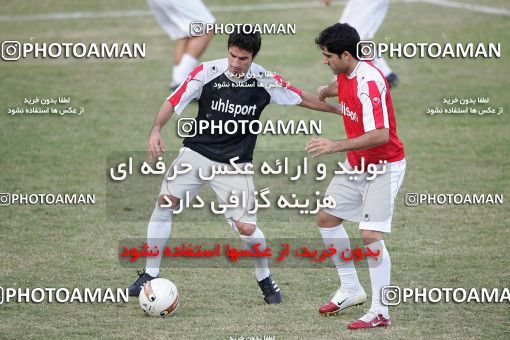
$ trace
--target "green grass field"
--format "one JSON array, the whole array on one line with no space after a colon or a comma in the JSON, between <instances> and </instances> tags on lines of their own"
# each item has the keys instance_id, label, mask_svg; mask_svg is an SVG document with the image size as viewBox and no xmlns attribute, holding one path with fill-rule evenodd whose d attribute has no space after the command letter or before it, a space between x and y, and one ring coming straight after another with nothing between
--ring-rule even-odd
<instances>
[{"instance_id":1,"label":"green grass field","mask_svg":"<svg viewBox=\"0 0 510 340\"><path fill-rule=\"evenodd\" d=\"M144 152L153 116L168 93L166 87L171 73L173 44L150 14L130 17L88 18L68 20L0 20L1 40L44 42L146 42L148 58L131 60L42 59L0 63L0 192L45 193L84 192L96 194L96 205L14 205L0 208L0 287L125 287L135 279L135 269L120 266L117 247L121 239L145 237L147 222L113 219L107 212L107 159L113 152ZM385 237L392 261L392 283L400 287L510 287L509 177L510 51L510 17L420 3L393 2L376 39L397 42L501 42L501 59L393 59L388 62L402 80L392 93L400 136L406 147L407 173L396 203L392 232ZM392 328L353 332L346 330L347 323L362 316L370 303L347 310L341 317L321 318L317 309L339 285L334 268L275 268L272 272L284 294L284 304L269 307L263 303L251 268L163 268L161 275L177 283L182 299L175 317L165 319L145 317L135 298L124 304L0 304L0 338L39 338L102 337L111 338L222 339L274 335L277 339L298 338L466 338L510 338L508 303L478 304L474 303L404 304L391 308ZM339 18L343 6L278 10L234 11L219 10L214 13L219 22L296 22L298 33L294 36L265 36L256 62L285 76L296 86L312 93L332 77L313 41L319 31ZM3 4L0 17L63 12L90 12L149 10L144 0L44 1L8 1ZM503 205L436 205L404 206L404 194L408 192L455 193L503 193L506 199ZM441 106L443 98L462 97L490 97L490 106L505 108L501 116L455 115L427 116L426 107ZM82 116L36 115L10 116L7 110L35 97L70 97L74 106L86 108ZM325 137L343 138L344 134L341 118L296 107L269 106L264 112L263 119L322 119ZM189 222L182 218L174 218L172 238L235 237L222 216L206 220ZM312 219L299 222L269 221L260 226L267 238L320 238ZM309 138L304 136L260 136L257 151L302 151ZM226 36L216 36L202 59L208 60L226 56ZM163 131L168 152L178 150L182 141L175 135L175 116ZM205 0L213 8L253 3L249 1ZM510 8L507 0L461 1L465 3ZM364 289L371 290L366 265L358 270ZM146 189L157 196L160 180L150 179ZM358 226L347 222L347 230L351 238L359 237ZM185 116L194 117L197 107L194 103L185 110ZM148 205L145 197L131 197L133 204Z\"/></svg>"}]
</instances>

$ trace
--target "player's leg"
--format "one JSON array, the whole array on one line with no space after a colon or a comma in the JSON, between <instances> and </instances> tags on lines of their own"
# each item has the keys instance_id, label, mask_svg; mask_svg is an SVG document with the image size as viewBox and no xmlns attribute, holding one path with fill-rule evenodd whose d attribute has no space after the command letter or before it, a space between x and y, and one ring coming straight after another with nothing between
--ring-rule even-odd
<instances>
[{"instance_id":1,"label":"player's leg","mask_svg":"<svg viewBox=\"0 0 510 340\"><path fill-rule=\"evenodd\" d=\"M391 259L383 239L384 233L391 233L391 224L394 206L394 201L397 193L401 185L405 172L405 160L387 164L386 173L377 176L375 179L365 186L363 211L362 213L363 219L360 223L360 228L364 246L370 249L372 253L378 254L378 256L372 257L367 257L372 291L372 297L371 306L368 312L358 320L353 322L348 325L349 329L369 328L378 327L385 327L390 325L390 319L388 307L382 303L381 295L381 291L383 287L390 285L391 273Z\"/></svg>"},{"instance_id":2,"label":"player's leg","mask_svg":"<svg viewBox=\"0 0 510 340\"><path fill-rule=\"evenodd\" d=\"M215 18L203 3L199 0L189 0L185 1L175 0L148 0L149 5L158 23L176 43L174 54L174 66L172 72L172 78L170 84L170 89L175 89L185 80L188 75L196 66L200 57L205 50L209 42L212 37L212 33L197 37L191 36L190 32L192 23L215 23Z\"/></svg>"},{"instance_id":3,"label":"player's leg","mask_svg":"<svg viewBox=\"0 0 510 340\"><path fill-rule=\"evenodd\" d=\"M184 29L177 19L177 16L179 12L179 5L176 1L154 0L148 0L149 6L156 20L160 26L176 43L174 51L174 65L172 69L172 77L169 88L174 89L181 83L184 78L181 76L182 72L180 66L181 59L186 50L186 48L189 38L189 32Z\"/></svg>"},{"instance_id":4,"label":"player's leg","mask_svg":"<svg viewBox=\"0 0 510 340\"><path fill-rule=\"evenodd\" d=\"M163 254L163 250L170 236L172 224L172 220L174 208L178 206L182 198L186 197L186 191L190 199L194 197L200 188L202 184L196 172L190 172L183 175L176 176L172 181L167 180L174 170L174 166L179 167L180 164L185 163L192 164L193 168L198 168L196 159L189 149L183 147L178 156L170 166L162 182L159 196L155 207L150 218L147 229L147 244L150 250L160 250L158 256L151 256L146 258L146 265L144 270L139 273L139 277L128 288L128 292L130 296L138 296L142 286L147 282L159 276L160 267Z\"/></svg>"},{"instance_id":5,"label":"player's leg","mask_svg":"<svg viewBox=\"0 0 510 340\"><path fill-rule=\"evenodd\" d=\"M181 60L181 64L185 67L189 68L185 71L188 71L186 75L194 69L198 63L198 59L202 56L208 45L213 36L213 32L212 31L204 34L204 35L196 37L191 37L188 42L184 53Z\"/></svg>"},{"instance_id":6,"label":"player's leg","mask_svg":"<svg viewBox=\"0 0 510 340\"><path fill-rule=\"evenodd\" d=\"M167 203L170 199L173 207L179 205L179 200L177 197L170 195L160 195L150 218L147 229L147 239L146 241L149 249L154 250L159 250L159 256L147 257L144 271L138 273L139 275L135 282L128 287L128 292L130 296L138 296L143 285L147 282L159 276L159 271L164 247L169 238L171 230L171 225L173 213L173 209L160 206Z\"/></svg>"},{"instance_id":7,"label":"player's leg","mask_svg":"<svg viewBox=\"0 0 510 340\"><path fill-rule=\"evenodd\" d=\"M146 261L145 272L152 277L156 277L159 276L160 265L164 248L170 236L171 230L171 225L173 214L173 207L177 207L180 203L180 199L172 195L160 195L158 198L158 203L153 212L148 226L147 235L147 242L150 249L158 249L160 252L158 256L147 257ZM169 200L171 203L171 207L162 207L162 205L168 205Z\"/></svg>"},{"instance_id":8,"label":"player's leg","mask_svg":"<svg viewBox=\"0 0 510 340\"><path fill-rule=\"evenodd\" d=\"M376 66L381 71L388 81L390 88L393 88L397 86L398 82L398 78L397 76L392 70L387 63L383 57L379 58L380 57L377 57L372 61L375 67Z\"/></svg>"},{"instance_id":9,"label":"player's leg","mask_svg":"<svg viewBox=\"0 0 510 340\"><path fill-rule=\"evenodd\" d=\"M190 40L190 37L184 37L176 40L176 45L174 49L174 65L172 69L172 76L171 81L169 86L171 90L175 90L183 81L188 74L184 70L181 64L181 62L186 51L187 46Z\"/></svg>"},{"instance_id":10,"label":"player's leg","mask_svg":"<svg viewBox=\"0 0 510 340\"><path fill-rule=\"evenodd\" d=\"M182 57L186 50L190 38L186 37L186 38L177 39L175 42L174 55L174 69L180 64Z\"/></svg>"},{"instance_id":11,"label":"player's leg","mask_svg":"<svg viewBox=\"0 0 510 340\"><path fill-rule=\"evenodd\" d=\"M235 228L238 232L240 237L244 242L247 248L252 249L258 243L260 251L264 251L266 248L266 244L265 237L261 229L258 228L256 224L252 223L246 223L238 221L233 221L235 225ZM255 273L257 281L261 281L269 276L270 274L267 258L263 257L254 259L255 267Z\"/></svg>"},{"instance_id":12,"label":"player's leg","mask_svg":"<svg viewBox=\"0 0 510 340\"><path fill-rule=\"evenodd\" d=\"M204 29L206 24L210 24L215 22L215 18L202 1L198 0L179 1L175 0L173 6L175 10L169 15L186 34L188 38L186 45L178 64L177 68L173 70L172 84L176 86L183 82L191 71L198 65L199 60L206 49L213 36L213 32L206 32L202 35L195 36L190 33L192 29L191 25L201 24Z\"/></svg>"},{"instance_id":13,"label":"player's leg","mask_svg":"<svg viewBox=\"0 0 510 340\"><path fill-rule=\"evenodd\" d=\"M369 269L372 293L372 300L370 308L366 314L356 321L352 322L348 325L348 329L356 329L380 327L386 327L391 324L388 307L382 304L381 295L382 288L390 284L391 266L391 260L383 239L383 232L379 231L362 229L361 232L364 246L369 249L374 253L378 254L377 258L371 257L366 258Z\"/></svg>"},{"instance_id":14,"label":"player's leg","mask_svg":"<svg viewBox=\"0 0 510 340\"><path fill-rule=\"evenodd\" d=\"M389 0L350 0L345 7L339 20L342 23L347 23L355 28L360 36L360 40L372 40L383 22L388 10L389 4ZM388 80L390 87L395 87L398 82L398 77L391 69L384 58L376 58L372 61L376 67L380 69L383 74Z\"/></svg>"},{"instance_id":15,"label":"player's leg","mask_svg":"<svg viewBox=\"0 0 510 340\"><path fill-rule=\"evenodd\" d=\"M362 304L366 299L366 294L361 285L358 278L355 266L353 261L344 261L340 255L343 251L348 252L351 248L350 241L342 223L344 219L353 221L359 220L361 200L361 196L355 182L348 179L346 176L336 175L331 182L325 194L327 196L332 196L336 203L336 207L332 209L325 209L317 214L317 224L325 245L327 247L333 246L337 251L332 258L338 273L340 280L340 286L328 303L320 307L319 312L323 315L335 315L344 309L355 305ZM347 163L343 166L351 167Z\"/></svg>"},{"instance_id":16,"label":"player's leg","mask_svg":"<svg viewBox=\"0 0 510 340\"><path fill-rule=\"evenodd\" d=\"M266 248L266 242L264 233L257 225L257 219L256 214L252 211L255 205L255 189L252 175L218 175L210 183L211 187L216 193L218 202L223 203L230 202L229 199L234 192L238 198L238 202L244 202L244 207L243 205L233 208L228 208L225 215L234 231L236 231L245 244L246 248L251 249L257 244L259 244L258 249L263 252ZM282 297L278 286L270 273L268 259L265 257L254 257L255 273L257 282L263 293L265 302L269 304L277 304L281 302ZM241 164L241 168L245 165Z\"/></svg>"},{"instance_id":17,"label":"player's leg","mask_svg":"<svg viewBox=\"0 0 510 340\"><path fill-rule=\"evenodd\" d=\"M371 257L366 258L369 269L372 293L372 302L369 310L364 316L348 325L349 330L350 329L381 327L385 327L390 325L389 308L381 303L381 292L382 288L390 284L391 266L391 260L383 239L383 232L365 229L361 231L364 246L379 255L375 258Z\"/></svg>"},{"instance_id":18,"label":"player's leg","mask_svg":"<svg viewBox=\"0 0 510 340\"><path fill-rule=\"evenodd\" d=\"M255 271L256 279L264 297L265 302L269 304L279 304L282 300L280 289L270 273L268 259L267 257L254 257L253 260L255 267ZM264 234L260 228L254 223L247 223L233 220L232 218L229 218L230 223L235 230L237 230L247 249L253 249L254 245L258 245L258 249L263 252L266 248L266 242Z\"/></svg>"},{"instance_id":19,"label":"player's leg","mask_svg":"<svg viewBox=\"0 0 510 340\"><path fill-rule=\"evenodd\" d=\"M387 13L389 2L388 0L349 0L339 20L340 23L347 23L356 29L359 35L361 40L372 40L383 21Z\"/></svg>"},{"instance_id":20,"label":"player's leg","mask_svg":"<svg viewBox=\"0 0 510 340\"><path fill-rule=\"evenodd\" d=\"M207 47L210 40L212 39L213 33L209 31L209 33L196 37L192 37L176 40L179 45L179 52L181 52L181 48L184 47L182 51L179 55L175 55L175 64L172 73L172 80L170 85L171 89L174 89L182 83L193 69L197 66L201 56Z\"/></svg>"}]
</instances>

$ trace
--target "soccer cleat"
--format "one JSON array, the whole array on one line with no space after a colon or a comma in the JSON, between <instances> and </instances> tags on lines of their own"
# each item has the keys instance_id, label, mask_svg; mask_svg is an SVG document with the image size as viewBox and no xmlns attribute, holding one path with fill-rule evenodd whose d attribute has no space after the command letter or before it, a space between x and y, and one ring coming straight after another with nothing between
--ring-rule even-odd
<instances>
[{"instance_id":1,"label":"soccer cleat","mask_svg":"<svg viewBox=\"0 0 510 340\"><path fill-rule=\"evenodd\" d=\"M128 292L129 296L139 296L142 286L147 282L152 280L156 278L157 277L153 277L145 272L145 268L142 272L138 271L137 272L139 276L135 282L128 287Z\"/></svg>"},{"instance_id":2,"label":"soccer cleat","mask_svg":"<svg viewBox=\"0 0 510 340\"><path fill-rule=\"evenodd\" d=\"M363 304L366 300L367 296L363 288L359 287L358 289L349 289L340 287L335 293L329 302L319 308L319 313L324 316L337 315L341 311L349 307Z\"/></svg>"},{"instance_id":3,"label":"soccer cleat","mask_svg":"<svg viewBox=\"0 0 510 340\"><path fill-rule=\"evenodd\" d=\"M398 76L394 73L390 73L386 78L387 81L390 87L390 88L394 88L398 85L399 81L399 80Z\"/></svg>"},{"instance_id":4,"label":"soccer cleat","mask_svg":"<svg viewBox=\"0 0 510 340\"><path fill-rule=\"evenodd\" d=\"M371 310L369 310L364 316L357 320L348 324L348 329L354 330L359 329L371 328L382 327L387 327L391 325L391 322L389 318L385 318L383 315Z\"/></svg>"},{"instance_id":5,"label":"soccer cleat","mask_svg":"<svg viewBox=\"0 0 510 340\"><path fill-rule=\"evenodd\" d=\"M269 304L277 304L281 303L282 299L281 292L280 294L280 289L270 274L268 277L260 281L258 281L258 284L262 291L264 297L264 301Z\"/></svg>"}]
</instances>

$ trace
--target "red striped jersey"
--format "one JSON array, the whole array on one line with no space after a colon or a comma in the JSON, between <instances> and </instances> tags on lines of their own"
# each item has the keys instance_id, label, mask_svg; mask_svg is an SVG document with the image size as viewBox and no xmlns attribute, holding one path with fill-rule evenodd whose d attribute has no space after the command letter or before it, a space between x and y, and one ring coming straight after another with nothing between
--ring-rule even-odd
<instances>
[{"instance_id":1,"label":"red striped jersey","mask_svg":"<svg viewBox=\"0 0 510 340\"><path fill-rule=\"evenodd\" d=\"M382 145L368 149L348 151L346 156L351 166L361 166L361 157L365 158L365 164L377 164L381 161L395 162L404 159L404 147L397 134L393 106L388 83L380 71L370 62L360 61L353 72L349 75L343 74L337 75L338 89L338 97L346 134L348 139L355 138L375 129L384 128L389 128L389 141Z\"/></svg>"}]
</instances>

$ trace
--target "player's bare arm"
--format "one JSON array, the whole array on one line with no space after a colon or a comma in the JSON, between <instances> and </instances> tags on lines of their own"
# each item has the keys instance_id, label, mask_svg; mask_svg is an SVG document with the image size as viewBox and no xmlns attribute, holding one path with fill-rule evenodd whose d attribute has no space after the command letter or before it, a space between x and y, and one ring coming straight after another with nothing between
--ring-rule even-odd
<instances>
[{"instance_id":1,"label":"player's bare arm","mask_svg":"<svg viewBox=\"0 0 510 340\"><path fill-rule=\"evenodd\" d=\"M164 150L164 143L160 133L161 129L168 121L172 115L174 111L174 109L172 105L169 101L165 100L157 113L149 136L147 148L149 160L150 161L154 160L161 155Z\"/></svg>"},{"instance_id":2,"label":"player's bare arm","mask_svg":"<svg viewBox=\"0 0 510 340\"><path fill-rule=\"evenodd\" d=\"M336 97L338 92L338 84L335 78L329 85L325 85L321 86L317 89L318 98L322 101L323 101L327 98L334 97Z\"/></svg>"},{"instance_id":3,"label":"player's bare arm","mask_svg":"<svg viewBox=\"0 0 510 340\"><path fill-rule=\"evenodd\" d=\"M302 101L299 105L300 106L308 108L315 110L334 113L336 114L340 114L339 107L326 102L320 100L319 98L308 93L303 91L301 95Z\"/></svg>"},{"instance_id":4,"label":"player's bare arm","mask_svg":"<svg viewBox=\"0 0 510 340\"><path fill-rule=\"evenodd\" d=\"M325 138L312 138L305 148L305 152L311 153L314 158L323 154L328 154L349 151L354 150L367 149L387 143L389 138L389 129L385 128L380 129L377 129L367 132L360 136L352 139L336 140L332 140Z\"/></svg>"}]
</instances>

